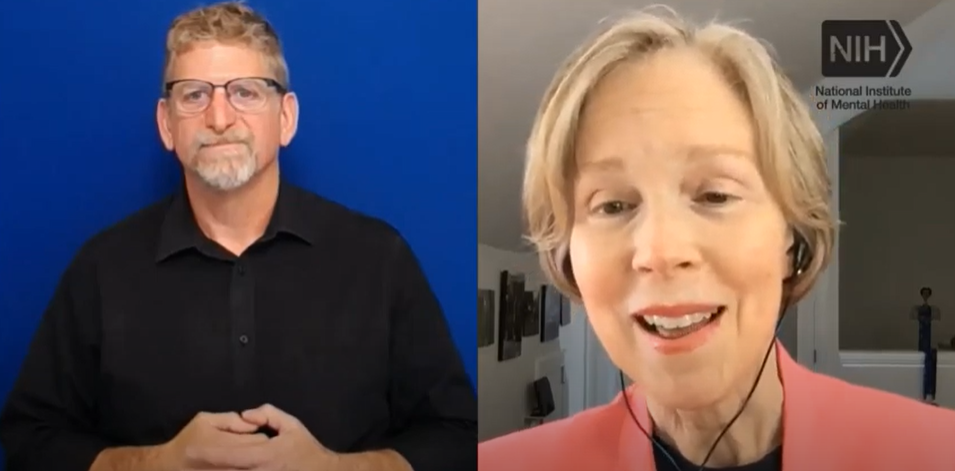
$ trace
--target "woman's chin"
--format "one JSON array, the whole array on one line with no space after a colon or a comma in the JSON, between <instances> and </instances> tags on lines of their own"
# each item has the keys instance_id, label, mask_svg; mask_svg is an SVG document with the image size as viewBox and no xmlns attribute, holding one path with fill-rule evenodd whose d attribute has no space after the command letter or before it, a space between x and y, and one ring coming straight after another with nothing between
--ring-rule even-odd
<instances>
[{"instance_id":1,"label":"woman's chin","mask_svg":"<svg viewBox=\"0 0 955 471\"><path fill-rule=\"evenodd\" d=\"M720 401L720 396L709 391L693 390L675 393L655 395L651 394L647 394L647 401L653 406L663 408L669 410L676 410L689 411L710 408Z\"/></svg>"},{"instance_id":2,"label":"woman's chin","mask_svg":"<svg viewBox=\"0 0 955 471\"><path fill-rule=\"evenodd\" d=\"M655 406L669 409L692 410L712 407L726 397L728 386L725 382L716 380L718 378L697 376L671 382L667 384L649 385L645 390L648 402Z\"/></svg>"}]
</instances>

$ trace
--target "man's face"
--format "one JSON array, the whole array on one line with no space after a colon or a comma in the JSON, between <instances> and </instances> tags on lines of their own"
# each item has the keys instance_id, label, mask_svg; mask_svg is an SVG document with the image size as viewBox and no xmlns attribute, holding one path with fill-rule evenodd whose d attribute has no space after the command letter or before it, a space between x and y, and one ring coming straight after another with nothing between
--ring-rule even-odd
<instances>
[{"instance_id":1,"label":"man's face","mask_svg":"<svg viewBox=\"0 0 955 471\"><path fill-rule=\"evenodd\" d=\"M274 164L280 146L288 145L295 133L298 113L296 98L291 93L283 95L271 87L261 87L262 104L251 109L233 106L250 96L247 88L234 86L230 92L236 95L231 102L224 87L216 87L210 93L199 86L174 86L169 96L160 100L157 110L157 121L161 137L166 148L175 152L186 171L187 179L196 176L208 186L225 192L243 186L261 170ZM195 80L221 85L240 78L276 78L262 53L241 45L227 45L212 42L198 44L173 59L168 82ZM208 101L208 106L202 109L193 105Z\"/></svg>"}]
</instances>

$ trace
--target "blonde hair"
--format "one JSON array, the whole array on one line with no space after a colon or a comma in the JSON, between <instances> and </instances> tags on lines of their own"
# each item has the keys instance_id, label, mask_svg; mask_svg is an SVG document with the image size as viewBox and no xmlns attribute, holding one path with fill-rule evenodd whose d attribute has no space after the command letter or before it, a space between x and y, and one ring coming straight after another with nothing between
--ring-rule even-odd
<instances>
[{"instance_id":1,"label":"blonde hair","mask_svg":"<svg viewBox=\"0 0 955 471\"><path fill-rule=\"evenodd\" d=\"M229 1L202 7L183 14L174 19L168 30L165 49L164 82L169 80L171 66L177 55L187 52L198 43L211 41L223 44L236 44L249 47L263 54L274 74L273 78L285 88L289 88L289 77L288 68L277 33L263 16L239 1Z\"/></svg>"},{"instance_id":2,"label":"blonde hair","mask_svg":"<svg viewBox=\"0 0 955 471\"><path fill-rule=\"evenodd\" d=\"M836 231L830 208L830 182L826 166L824 142L804 102L774 60L768 47L739 28L715 22L696 27L665 8L665 16L642 10L617 21L579 47L562 65L548 88L538 111L528 143L523 193L524 214L529 233L528 238L536 247L545 273L560 290L579 301L580 294L575 282L568 249L573 220L572 185L576 177L575 142L579 118L589 94L600 80L619 63L641 59L660 50L683 46L694 47L708 56L719 67L753 115L758 147L758 166L767 186L793 230L807 242L809 251L804 270L790 285L791 302L798 301L811 287L830 258Z\"/></svg>"}]
</instances>

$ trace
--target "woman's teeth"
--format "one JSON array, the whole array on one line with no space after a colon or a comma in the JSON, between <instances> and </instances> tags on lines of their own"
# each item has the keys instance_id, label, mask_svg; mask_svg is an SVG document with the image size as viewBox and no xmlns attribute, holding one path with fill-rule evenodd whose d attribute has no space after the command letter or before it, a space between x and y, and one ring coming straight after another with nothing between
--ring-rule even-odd
<instances>
[{"instance_id":1,"label":"woman's teeth","mask_svg":"<svg viewBox=\"0 0 955 471\"><path fill-rule=\"evenodd\" d=\"M677 317L667 316L643 316L638 319L638 323L647 331L655 335L668 339L674 339L686 336L695 332L703 328L725 311L725 307L721 306L714 311L694 313Z\"/></svg>"},{"instance_id":2,"label":"woman's teeth","mask_svg":"<svg viewBox=\"0 0 955 471\"><path fill-rule=\"evenodd\" d=\"M704 313L698 313L690 314L678 317L652 316L644 316L643 318L646 323L659 329L679 329L688 327L708 321L715 313L709 312Z\"/></svg>"}]
</instances>

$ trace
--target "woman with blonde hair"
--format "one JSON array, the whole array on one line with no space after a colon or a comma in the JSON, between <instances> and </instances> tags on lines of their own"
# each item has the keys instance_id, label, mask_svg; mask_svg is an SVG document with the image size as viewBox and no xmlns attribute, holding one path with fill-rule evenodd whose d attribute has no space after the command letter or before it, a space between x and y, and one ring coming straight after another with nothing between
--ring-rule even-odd
<instances>
[{"instance_id":1,"label":"woman with blonde hair","mask_svg":"<svg viewBox=\"0 0 955 471\"><path fill-rule=\"evenodd\" d=\"M633 382L613 402L559 421L479 444L480 471L680 471L710 469L762 471L844 471L955 470L955 412L815 373L797 364L775 339L783 312L807 293L829 261L835 235L823 141L801 97L759 40L736 28L715 22L696 27L673 15L658 16L645 11L620 20L579 48L558 72L543 100L528 145L524 192L524 212L546 273L560 289L584 305L590 323L613 363Z\"/></svg>"}]
</instances>

